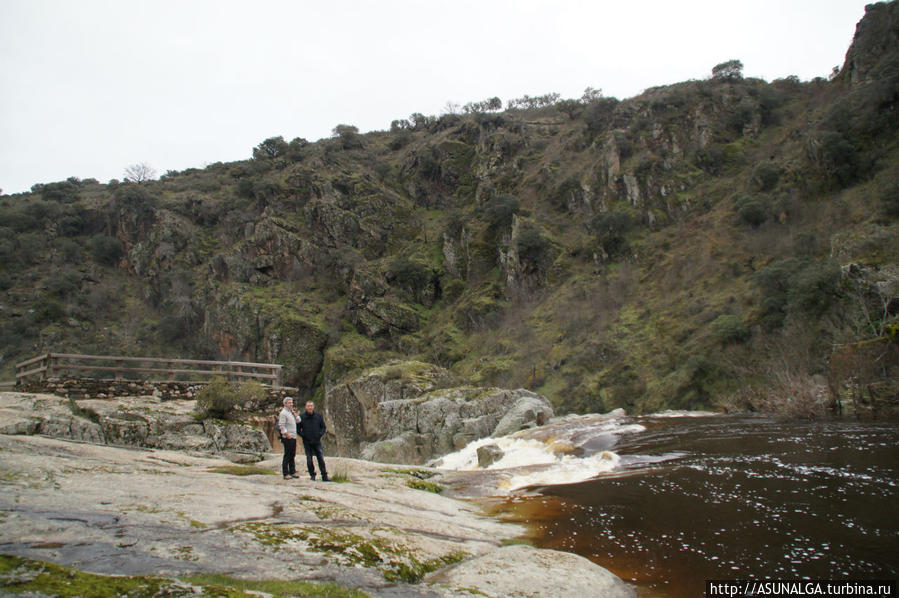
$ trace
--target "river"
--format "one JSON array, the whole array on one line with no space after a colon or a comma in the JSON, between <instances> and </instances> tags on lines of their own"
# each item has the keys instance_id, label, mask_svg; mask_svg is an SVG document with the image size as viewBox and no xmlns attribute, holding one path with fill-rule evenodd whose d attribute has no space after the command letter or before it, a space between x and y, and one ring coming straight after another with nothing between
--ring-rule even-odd
<instances>
[{"instance_id":1,"label":"river","mask_svg":"<svg viewBox=\"0 0 899 598\"><path fill-rule=\"evenodd\" d=\"M477 497L505 519L528 524L534 545L563 550L583 555L635 585L643 597L672 598L703 596L705 579L895 579L899 570L899 430L898 422L818 421L785 421L766 417L675 413L632 418L619 412L603 416L571 416L510 438L481 440L437 462L438 466L459 470L453 493ZM476 449L494 443L504 454L486 469L478 467Z\"/></svg>"}]
</instances>

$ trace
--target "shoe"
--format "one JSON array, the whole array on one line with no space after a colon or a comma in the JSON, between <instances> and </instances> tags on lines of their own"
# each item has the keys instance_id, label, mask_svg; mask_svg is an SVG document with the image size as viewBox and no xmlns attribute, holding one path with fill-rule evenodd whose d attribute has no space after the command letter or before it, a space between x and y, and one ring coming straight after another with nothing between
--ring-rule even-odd
<instances>
[{"instance_id":1,"label":"shoe","mask_svg":"<svg viewBox=\"0 0 899 598\"><path fill-rule=\"evenodd\" d=\"M322 477L322 481L325 482L330 482L330 478L327 475L323 475Z\"/></svg>"},{"instance_id":2,"label":"shoe","mask_svg":"<svg viewBox=\"0 0 899 598\"><path fill-rule=\"evenodd\" d=\"M285 475L282 477L286 480L292 479L291 478L291 476L287 475Z\"/></svg>"},{"instance_id":3,"label":"shoe","mask_svg":"<svg viewBox=\"0 0 899 598\"><path fill-rule=\"evenodd\" d=\"M289 477L294 479L298 479L300 476L295 474L291 474Z\"/></svg>"},{"instance_id":4,"label":"shoe","mask_svg":"<svg viewBox=\"0 0 899 598\"><path fill-rule=\"evenodd\" d=\"M310 477L311 481L315 481L316 477L315 475L311 475Z\"/></svg>"}]
</instances>

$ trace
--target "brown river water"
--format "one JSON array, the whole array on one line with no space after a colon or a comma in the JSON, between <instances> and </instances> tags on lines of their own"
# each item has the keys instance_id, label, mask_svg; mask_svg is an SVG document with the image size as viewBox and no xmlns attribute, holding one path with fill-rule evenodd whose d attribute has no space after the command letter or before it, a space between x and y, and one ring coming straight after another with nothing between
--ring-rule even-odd
<instances>
[{"instance_id":1,"label":"brown river water","mask_svg":"<svg viewBox=\"0 0 899 598\"><path fill-rule=\"evenodd\" d=\"M500 443L507 457L486 471L455 454L438 464L460 470L460 494L479 495L500 517L529 525L531 541L537 546L574 552L600 564L636 586L641 597L702 597L707 579L896 579L899 564L899 422L815 421L782 421L765 417L669 414L641 417L618 416L582 416L552 423L546 430L520 433L516 439Z\"/></svg>"}]
</instances>

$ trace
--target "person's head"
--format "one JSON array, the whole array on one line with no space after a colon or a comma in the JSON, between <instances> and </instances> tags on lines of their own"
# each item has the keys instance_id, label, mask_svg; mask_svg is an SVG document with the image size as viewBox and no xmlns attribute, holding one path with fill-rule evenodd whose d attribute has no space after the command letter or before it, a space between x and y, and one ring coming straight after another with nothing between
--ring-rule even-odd
<instances>
[{"instance_id":1,"label":"person's head","mask_svg":"<svg viewBox=\"0 0 899 598\"><path fill-rule=\"evenodd\" d=\"M283 399L283 405L288 408L292 408L293 406L293 398L288 396Z\"/></svg>"},{"instance_id":2,"label":"person's head","mask_svg":"<svg viewBox=\"0 0 899 598\"><path fill-rule=\"evenodd\" d=\"M314 412L314 402L312 401L307 401L305 405L305 409L307 413L311 413L310 414Z\"/></svg>"}]
</instances>

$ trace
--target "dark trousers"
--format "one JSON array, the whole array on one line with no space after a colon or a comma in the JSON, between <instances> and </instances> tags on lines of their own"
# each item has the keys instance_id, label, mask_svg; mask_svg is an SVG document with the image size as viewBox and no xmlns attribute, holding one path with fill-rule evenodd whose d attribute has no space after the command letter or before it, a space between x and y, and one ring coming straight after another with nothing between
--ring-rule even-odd
<instances>
[{"instance_id":1,"label":"dark trousers","mask_svg":"<svg viewBox=\"0 0 899 598\"><path fill-rule=\"evenodd\" d=\"M313 479L315 476L315 469L313 463L313 455L316 457L321 474L323 478L328 476L323 456L323 450L321 441L309 442L304 439L303 444L306 457L308 473Z\"/></svg>"},{"instance_id":2,"label":"dark trousers","mask_svg":"<svg viewBox=\"0 0 899 598\"><path fill-rule=\"evenodd\" d=\"M295 459L297 444L297 439L295 438L289 439L285 437L281 440L284 451L282 461L282 473L284 476L296 474Z\"/></svg>"}]
</instances>

